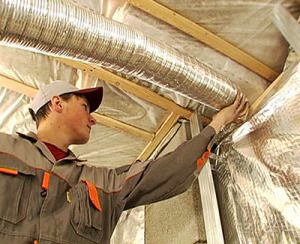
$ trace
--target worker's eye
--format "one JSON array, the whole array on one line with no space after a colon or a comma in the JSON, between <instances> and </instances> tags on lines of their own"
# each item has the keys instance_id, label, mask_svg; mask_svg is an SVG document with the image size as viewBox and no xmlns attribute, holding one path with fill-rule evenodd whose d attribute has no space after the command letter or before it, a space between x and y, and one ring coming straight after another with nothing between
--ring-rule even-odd
<instances>
[{"instance_id":1,"label":"worker's eye","mask_svg":"<svg viewBox=\"0 0 300 244\"><path fill-rule=\"evenodd\" d=\"M89 108L87 104L82 104L82 105L86 111L89 111Z\"/></svg>"}]
</instances>

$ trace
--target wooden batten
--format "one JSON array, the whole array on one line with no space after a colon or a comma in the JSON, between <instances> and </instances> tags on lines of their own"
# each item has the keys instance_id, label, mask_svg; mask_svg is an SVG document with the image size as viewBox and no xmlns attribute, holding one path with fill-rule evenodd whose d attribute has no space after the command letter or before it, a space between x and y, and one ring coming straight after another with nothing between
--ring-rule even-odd
<instances>
[{"instance_id":1,"label":"wooden batten","mask_svg":"<svg viewBox=\"0 0 300 244\"><path fill-rule=\"evenodd\" d=\"M142 129L114 119L104 115L102 115L98 113L92 113L93 117L97 120L98 123L105 125L105 126L110 125L109 127L113 128L126 132L130 134L138 137L143 139L147 141L151 140L154 136L154 134Z\"/></svg>"},{"instance_id":2,"label":"wooden batten","mask_svg":"<svg viewBox=\"0 0 300 244\"><path fill-rule=\"evenodd\" d=\"M273 81L280 74L250 55L221 38L197 24L179 14L156 2L152 0L128 0L129 3L135 7L140 9L145 12L167 23L191 36L202 42L225 55L254 72L268 80Z\"/></svg>"},{"instance_id":3,"label":"wooden batten","mask_svg":"<svg viewBox=\"0 0 300 244\"><path fill-rule=\"evenodd\" d=\"M272 94L281 86L284 79L282 79L283 75L283 73L281 73L274 82L270 85L268 87L256 100L250 107L249 110L248 118L252 117L260 108L266 100L266 99L270 97L271 93Z\"/></svg>"},{"instance_id":4,"label":"wooden batten","mask_svg":"<svg viewBox=\"0 0 300 244\"><path fill-rule=\"evenodd\" d=\"M153 138L144 149L140 155L138 156L138 160L145 161L143 160L147 160L159 145L163 139L168 133L178 120L180 117L180 116L174 113L171 113L160 128L158 130Z\"/></svg>"}]
</instances>

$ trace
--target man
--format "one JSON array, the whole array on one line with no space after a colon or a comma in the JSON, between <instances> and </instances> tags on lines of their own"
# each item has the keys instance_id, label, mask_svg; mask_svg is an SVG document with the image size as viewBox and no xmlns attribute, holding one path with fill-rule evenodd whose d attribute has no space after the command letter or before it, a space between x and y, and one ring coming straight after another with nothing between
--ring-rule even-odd
<instances>
[{"instance_id":1,"label":"man","mask_svg":"<svg viewBox=\"0 0 300 244\"><path fill-rule=\"evenodd\" d=\"M223 126L236 120L246 114L248 107L246 98L239 93L234 103L223 109L213 117L212 122L197 136L178 147L175 151L155 160L140 162L114 169L109 169L102 167L89 167L76 157L68 148L71 144L84 144L89 140L90 132L95 120L91 114L101 103L103 92L101 87L81 90L66 82L56 81L41 88L30 105L30 112L37 125L37 135L31 133L27 135L20 134L13 136L4 134L0 134L0 243L21 244L50 244L59 243L66 244L81 243L90 244L94 243L109 244L111 236L122 211L139 205L151 203L168 198L183 192L191 185L195 178L194 173L200 171L210 152L210 142Z\"/></svg>"}]
</instances>

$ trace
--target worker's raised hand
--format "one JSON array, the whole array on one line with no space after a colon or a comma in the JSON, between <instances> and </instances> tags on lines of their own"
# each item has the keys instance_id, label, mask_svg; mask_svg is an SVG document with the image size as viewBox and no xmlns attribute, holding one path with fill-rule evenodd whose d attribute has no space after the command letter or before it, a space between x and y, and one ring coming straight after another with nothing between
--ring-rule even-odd
<instances>
[{"instance_id":1,"label":"worker's raised hand","mask_svg":"<svg viewBox=\"0 0 300 244\"><path fill-rule=\"evenodd\" d=\"M249 106L247 98L239 91L238 92L234 102L230 105L222 109L217 113L213 116L212 122L210 124L216 131L217 133L225 126L230 123L234 122L238 123L243 121L243 118L247 115Z\"/></svg>"}]
</instances>

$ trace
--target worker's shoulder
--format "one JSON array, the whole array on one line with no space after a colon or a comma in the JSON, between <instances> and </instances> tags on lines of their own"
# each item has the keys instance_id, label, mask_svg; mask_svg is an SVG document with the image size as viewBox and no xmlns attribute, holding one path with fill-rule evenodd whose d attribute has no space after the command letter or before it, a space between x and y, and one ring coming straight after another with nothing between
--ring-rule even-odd
<instances>
[{"instance_id":1,"label":"worker's shoulder","mask_svg":"<svg viewBox=\"0 0 300 244\"><path fill-rule=\"evenodd\" d=\"M12 169L16 170L21 173L26 174L34 175L37 164L41 162L41 158L37 156L39 156L38 151L32 143L24 138L23 138L17 134L12 134L0 133L0 162L1 168Z\"/></svg>"},{"instance_id":2,"label":"worker's shoulder","mask_svg":"<svg viewBox=\"0 0 300 244\"><path fill-rule=\"evenodd\" d=\"M2 151L8 148L25 147L26 145L28 146L32 146L32 142L27 138L24 137L19 134L9 134L0 132L0 151Z\"/></svg>"},{"instance_id":3,"label":"worker's shoulder","mask_svg":"<svg viewBox=\"0 0 300 244\"><path fill-rule=\"evenodd\" d=\"M1 142L6 142L6 141L8 142L17 140L19 137L17 134L9 134L1 132L0 133L0 138Z\"/></svg>"}]
</instances>

